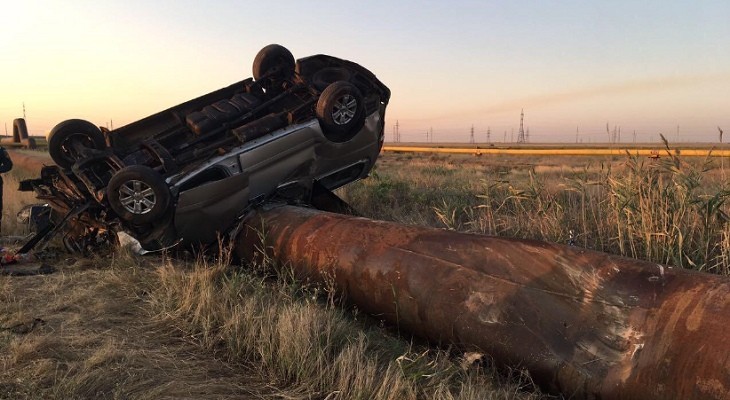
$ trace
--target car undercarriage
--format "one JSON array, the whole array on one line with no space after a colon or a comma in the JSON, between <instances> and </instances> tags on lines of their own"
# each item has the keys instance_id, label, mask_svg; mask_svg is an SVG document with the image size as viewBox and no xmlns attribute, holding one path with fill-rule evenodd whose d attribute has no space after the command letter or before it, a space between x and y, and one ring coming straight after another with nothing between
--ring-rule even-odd
<instances>
[{"instance_id":1,"label":"car undercarriage","mask_svg":"<svg viewBox=\"0 0 730 400\"><path fill-rule=\"evenodd\" d=\"M57 124L48 135L49 154L57 165L44 167L40 177L21 182L21 190L32 191L52 209L50 222L20 250L25 253L60 233L67 250L82 251L114 241L117 231L127 232L149 250L161 249L181 243L188 245L210 245L231 232L244 215L254 208L272 202L279 202L353 211L332 193L335 188L368 176L383 145L385 111L391 92L369 71L356 63L325 55L317 55L295 60L287 49L279 45L268 45L259 52L253 62L253 76L116 129L106 130L84 120L70 119Z\"/></svg>"}]
</instances>

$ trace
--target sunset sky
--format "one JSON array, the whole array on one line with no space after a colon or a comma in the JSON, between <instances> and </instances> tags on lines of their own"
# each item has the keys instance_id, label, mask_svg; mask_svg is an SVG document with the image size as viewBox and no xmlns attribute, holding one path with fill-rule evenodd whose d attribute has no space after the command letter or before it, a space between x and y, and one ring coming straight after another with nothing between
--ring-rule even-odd
<instances>
[{"instance_id":1,"label":"sunset sky","mask_svg":"<svg viewBox=\"0 0 730 400\"><path fill-rule=\"evenodd\" d=\"M254 54L266 44L279 43L290 49L296 58L322 53L352 60L372 70L393 92L388 112L387 135L391 139L393 126L398 120L402 141L424 141L426 130L433 129L435 141L467 141L473 124L477 141L485 141L488 128L493 142L516 138L522 107L532 142L606 142L606 129L621 128L623 141L655 141L662 132L671 141L717 141L719 126L730 133L730 1L485 1L375 1L351 2L282 0L275 2L257 1L51 1L25 0L3 5L0 29L0 121L11 131L13 118L22 117L24 102L30 134L41 135L66 118L85 118L99 125L117 127L250 76Z\"/></svg>"}]
</instances>

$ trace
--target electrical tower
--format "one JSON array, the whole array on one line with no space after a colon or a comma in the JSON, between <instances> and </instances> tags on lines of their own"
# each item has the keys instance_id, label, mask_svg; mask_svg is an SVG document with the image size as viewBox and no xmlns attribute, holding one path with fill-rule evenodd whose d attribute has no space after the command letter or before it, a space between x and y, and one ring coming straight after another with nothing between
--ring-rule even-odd
<instances>
[{"instance_id":1,"label":"electrical tower","mask_svg":"<svg viewBox=\"0 0 730 400\"><path fill-rule=\"evenodd\" d=\"M394 132L393 130L394 137L394 141L399 144L400 140L399 125L399 121L397 120L394 126Z\"/></svg>"},{"instance_id":2,"label":"electrical tower","mask_svg":"<svg viewBox=\"0 0 730 400\"><path fill-rule=\"evenodd\" d=\"M472 125L470 131L470 143L475 143L474 130L474 125Z\"/></svg>"},{"instance_id":3,"label":"electrical tower","mask_svg":"<svg viewBox=\"0 0 730 400\"><path fill-rule=\"evenodd\" d=\"M524 127L524 109L521 110L520 125L517 141L519 143L523 143L526 141Z\"/></svg>"},{"instance_id":4,"label":"electrical tower","mask_svg":"<svg viewBox=\"0 0 730 400\"><path fill-rule=\"evenodd\" d=\"M491 130L489 126L486 134L487 138L487 142L488 144L491 143Z\"/></svg>"},{"instance_id":5,"label":"electrical tower","mask_svg":"<svg viewBox=\"0 0 730 400\"><path fill-rule=\"evenodd\" d=\"M26 109L24 101L22 104L23 114L23 118L25 121L26 117Z\"/></svg>"}]
</instances>

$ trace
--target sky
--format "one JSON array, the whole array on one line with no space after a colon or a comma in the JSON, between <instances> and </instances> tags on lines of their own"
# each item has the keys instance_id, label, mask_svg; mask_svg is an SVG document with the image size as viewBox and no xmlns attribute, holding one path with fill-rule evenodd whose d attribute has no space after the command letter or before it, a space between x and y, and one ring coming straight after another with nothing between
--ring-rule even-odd
<instances>
[{"instance_id":1,"label":"sky","mask_svg":"<svg viewBox=\"0 0 730 400\"><path fill-rule=\"evenodd\" d=\"M82 118L107 127L118 127L252 75L251 64L259 49L274 42L285 46L298 58L323 53L354 61L373 71L392 91L386 122L386 138L391 141L397 121L401 141L426 141L426 131L433 131L433 141L468 142L473 128L476 141L509 142L517 139L522 109L530 142L606 142L619 130L622 142L658 141L660 132L670 141L718 141L718 126L730 133L730 0L499 1L384 1L342 2L313 0L245 1L45 0L26 0L4 5L0 27L0 121L11 134L13 118L23 117L23 103L28 127L32 135L43 135L64 119Z\"/></svg>"}]
</instances>

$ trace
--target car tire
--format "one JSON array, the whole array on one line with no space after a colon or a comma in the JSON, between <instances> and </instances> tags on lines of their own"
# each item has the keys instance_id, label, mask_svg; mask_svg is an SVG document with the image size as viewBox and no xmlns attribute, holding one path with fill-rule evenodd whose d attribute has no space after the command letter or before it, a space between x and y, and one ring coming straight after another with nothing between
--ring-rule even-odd
<instances>
[{"instance_id":1,"label":"car tire","mask_svg":"<svg viewBox=\"0 0 730 400\"><path fill-rule=\"evenodd\" d=\"M168 209L171 197L169 188L161 175L149 167L140 165L133 165L121 169L110 178L106 189L108 202L113 211L124 221L137 225L147 224L159 219L164 216Z\"/></svg>"},{"instance_id":2,"label":"car tire","mask_svg":"<svg viewBox=\"0 0 730 400\"><path fill-rule=\"evenodd\" d=\"M360 130L364 124L365 116L363 97L359 90L353 85L344 81L337 81L328 86L321 94L318 100L316 108L316 115L319 121L325 136L331 141L340 143L345 142L353 138Z\"/></svg>"},{"instance_id":3,"label":"car tire","mask_svg":"<svg viewBox=\"0 0 730 400\"><path fill-rule=\"evenodd\" d=\"M313 74L311 80L312 84L317 90L322 91L328 87L331 84L337 81L350 81L351 77L350 71L344 68L334 67L328 67L320 70Z\"/></svg>"},{"instance_id":4,"label":"car tire","mask_svg":"<svg viewBox=\"0 0 730 400\"><path fill-rule=\"evenodd\" d=\"M103 134L99 128L93 124L87 121L79 119L72 119L61 122L52 129L48 137L48 150L52 159L56 164L65 169L70 169L81 156L76 150L73 145L75 143L81 144L83 147L100 150L106 148L106 142Z\"/></svg>"},{"instance_id":5,"label":"car tire","mask_svg":"<svg viewBox=\"0 0 730 400\"><path fill-rule=\"evenodd\" d=\"M294 73L295 65L295 60L291 52L283 46L276 44L271 44L261 49L257 54L253 63L253 76L256 81L262 78L277 79L288 78ZM278 67L276 72L272 71ZM266 75L273 73L270 77Z\"/></svg>"}]
</instances>

